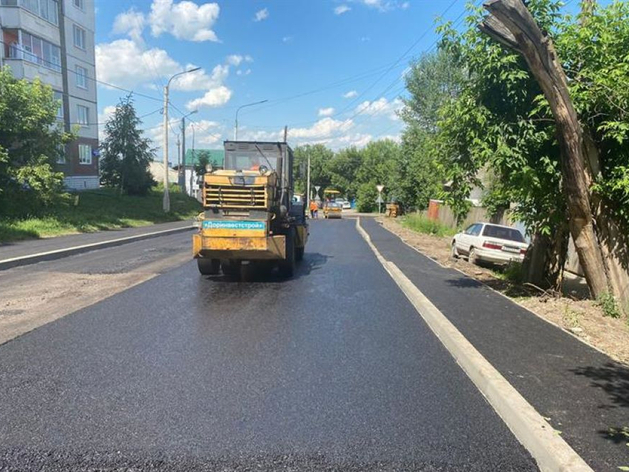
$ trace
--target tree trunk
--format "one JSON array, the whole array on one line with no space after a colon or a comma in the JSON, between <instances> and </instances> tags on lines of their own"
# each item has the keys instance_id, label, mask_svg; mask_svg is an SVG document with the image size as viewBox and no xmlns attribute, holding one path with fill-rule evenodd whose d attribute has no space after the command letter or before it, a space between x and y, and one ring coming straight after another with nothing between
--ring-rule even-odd
<instances>
[{"instance_id":1,"label":"tree trunk","mask_svg":"<svg viewBox=\"0 0 629 472\"><path fill-rule=\"evenodd\" d=\"M568 231L567 224L561 224L551 237L540 233L536 233L533 238L532 243L528 251L523 264L523 280L544 289L552 289L557 291L561 291L563 275L563 269L566 261L568 241Z\"/></svg>"},{"instance_id":2,"label":"tree trunk","mask_svg":"<svg viewBox=\"0 0 629 472\"><path fill-rule=\"evenodd\" d=\"M569 217L569 227L590 291L595 298L610 290L602 252L594 230L589 189L590 180L587 174L583 133L570 97L565 74L558 60L551 40L543 34L530 13L521 0L489 0L484 6L491 14L480 26L481 30L510 48L522 54L548 101L555 119L560 150L563 190L566 197Z\"/></svg>"}]
</instances>

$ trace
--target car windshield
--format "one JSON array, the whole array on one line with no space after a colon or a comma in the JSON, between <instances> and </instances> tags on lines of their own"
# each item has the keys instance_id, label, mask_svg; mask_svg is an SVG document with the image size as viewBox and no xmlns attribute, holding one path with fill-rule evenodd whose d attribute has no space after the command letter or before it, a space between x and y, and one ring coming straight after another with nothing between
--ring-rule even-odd
<instances>
[{"instance_id":1,"label":"car windshield","mask_svg":"<svg viewBox=\"0 0 629 472\"><path fill-rule=\"evenodd\" d=\"M337 202L331 202L329 205L330 208L341 208L342 206L342 204Z\"/></svg>"},{"instance_id":2,"label":"car windshield","mask_svg":"<svg viewBox=\"0 0 629 472\"><path fill-rule=\"evenodd\" d=\"M484 229L483 234L485 236L491 237L518 242L525 242L524 238L520 231L514 228L510 228L498 226L490 225L486 225Z\"/></svg>"},{"instance_id":3,"label":"car windshield","mask_svg":"<svg viewBox=\"0 0 629 472\"><path fill-rule=\"evenodd\" d=\"M279 149L269 150L247 149L249 150L231 150L226 152L225 159L225 170L259 170L260 166L264 166L273 171L277 171L279 156L280 158Z\"/></svg>"}]
</instances>

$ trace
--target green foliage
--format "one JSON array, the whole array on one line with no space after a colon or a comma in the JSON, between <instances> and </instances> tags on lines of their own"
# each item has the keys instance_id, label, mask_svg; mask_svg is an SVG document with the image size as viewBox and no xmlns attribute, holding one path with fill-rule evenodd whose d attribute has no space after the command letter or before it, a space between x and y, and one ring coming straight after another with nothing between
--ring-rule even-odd
<instances>
[{"instance_id":1,"label":"green foliage","mask_svg":"<svg viewBox=\"0 0 629 472\"><path fill-rule=\"evenodd\" d=\"M38 81L15 80L8 67L0 68L0 215L20 216L39 213L57 201L62 192L63 174L54 171L56 162L62 154L63 145L73 137L65 133L57 122L56 115L59 104L54 98L52 89Z\"/></svg>"},{"instance_id":2,"label":"green foliage","mask_svg":"<svg viewBox=\"0 0 629 472\"><path fill-rule=\"evenodd\" d=\"M600 156L600 173L596 178L594 189L605 201L606 206L623 229L626 235L629 231L629 86L629 3L615 1L605 7L596 6L591 14L583 14L578 18L568 18L561 23L556 39L556 46L569 78L570 91L581 122L592 136Z\"/></svg>"},{"instance_id":3,"label":"green foliage","mask_svg":"<svg viewBox=\"0 0 629 472\"><path fill-rule=\"evenodd\" d=\"M293 169L295 174L295 187L296 191L305 193L306 189L308 156L310 157L311 167L311 186L319 186L323 189L330 186L331 182L331 176L328 169L330 161L334 158L334 152L321 144L315 145L306 145L296 147L294 151L294 165ZM300 172L303 167L304 172Z\"/></svg>"},{"instance_id":4,"label":"green foliage","mask_svg":"<svg viewBox=\"0 0 629 472\"><path fill-rule=\"evenodd\" d=\"M523 282L523 268L521 262L511 262L499 271L495 273L497 277L515 284L519 284Z\"/></svg>"},{"instance_id":5,"label":"green foliage","mask_svg":"<svg viewBox=\"0 0 629 472\"><path fill-rule=\"evenodd\" d=\"M427 234L441 237L450 236L454 236L457 232L457 230L444 225L438 221L430 219L422 215L416 214L408 215L402 218L402 225L410 229L423 234Z\"/></svg>"},{"instance_id":6,"label":"green foliage","mask_svg":"<svg viewBox=\"0 0 629 472\"><path fill-rule=\"evenodd\" d=\"M210 153L206 150L202 150L198 152L198 161L194 166L194 170L198 176L204 175L206 171L206 166L211 162L211 158Z\"/></svg>"},{"instance_id":7,"label":"green foliage","mask_svg":"<svg viewBox=\"0 0 629 472\"><path fill-rule=\"evenodd\" d=\"M396 178L401 160L401 146L392 140L382 140L370 143L362 149L352 147L341 150L335 153L323 145L307 145L297 147L294 152L295 156L294 170L295 186L297 192L304 192L306 187L306 167L309 156L311 163L311 186L321 186L319 196L323 197L323 189L332 187L340 191L343 196L350 199L357 198L357 206L360 211L369 212L377 210L377 185L384 185L383 200L388 201L394 199L401 202L396 182Z\"/></svg>"},{"instance_id":8,"label":"green foliage","mask_svg":"<svg viewBox=\"0 0 629 472\"><path fill-rule=\"evenodd\" d=\"M374 212L378 210L378 206L377 201L378 194L377 189L375 185L371 183L366 182L359 185L357 193L357 209L359 212L366 213Z\"/></svg>"},{"instance_id":9,"label":"green foliage","mask_svg":"<svg viewBox=\"0 0 629 472\"><path fill-rule=\"evenodd\" d=\"M604 315L613 318L620 318L622 315L617 302L613 294L609 292L605 292L597 298L596 303L602 310Z\"/></svg>"},{"instance_id":10,"label":"green foliage","mask_svg":"<svg viewBox=\"0 0 629 472\"><path fill-rule=\"evenodd\" d=\"M118 188L129 195L146 195L155 183L149 170L150 163L154 158L154 151L151 147L149 139L143 137L143 131L139 129L141 122L137 115L131 96L121 99L112 116L105 125L105 138L101 145L102 152L101 167L101 182L106 186Z\"/></svg>"},{"instance_id":11,"label":"green foliage","mask_svg":"<svg viewBox=\"0 0 629 472\"><path fill-rule=\"evenodd\" d=\"M194 218L202 209L200 202L179 191L173 186L171 190L171 213L164 213L162 207L162 192L156 189L150 191L144 196L121 195L114 189L104 189L82 192L74 196L67 195L57 201L54 207L47 207L38 217L0 218L0 243L24 239L54 236L82 232L88 232L146 225Z\"/></svg>"}]
</instances>

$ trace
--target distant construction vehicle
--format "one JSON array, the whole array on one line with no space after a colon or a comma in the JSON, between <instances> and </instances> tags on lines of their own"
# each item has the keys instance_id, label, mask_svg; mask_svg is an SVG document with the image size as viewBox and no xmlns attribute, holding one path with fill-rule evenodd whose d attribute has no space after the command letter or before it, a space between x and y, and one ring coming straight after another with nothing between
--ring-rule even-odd
<instances>
[{"instance_id":1,"label":"distant construction vehicle","mask_svg":"<svg viewBox=\"0 0 629 472\"><path fill-rule=\"evenodd\" d=\"M203 200L204 211L197 233L193 235L193 257L197 259L199 271L204 275L216 275L222 271L227 276L240 277L243 263L259 263L277 264L281 276L290 277L294 274L296 262L303 258L308 235L304 203L293 197L293 152L286 142L225 141L225 157L223 169L208 168L200 183Z\"/></svg>"}]
</instances>

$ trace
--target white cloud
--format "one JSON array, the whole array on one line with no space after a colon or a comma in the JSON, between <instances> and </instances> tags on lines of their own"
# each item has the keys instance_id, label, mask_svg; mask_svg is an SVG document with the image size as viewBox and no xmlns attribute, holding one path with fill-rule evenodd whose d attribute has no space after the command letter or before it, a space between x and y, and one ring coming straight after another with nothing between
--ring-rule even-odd
<instances>
[{"instance_id":1,"label":"white cloud","mask_svg":"<svg viewBox=\"0 0 629 472\"><path fill-rule=\"evenodd\" d=\"M110 118L112 117L116 110L116 106L109 105L104 108L101 113L98 114L98 123L99 137L99 141L103 141L105 137L105 125Z\"/></svg>"},{"instance_id":2,"label":"white cloud","mask_svg":"<svg viewBox=\"0 0 629 472\"><path fill-rule=\"evenodd\" d=\"M382 97L375 101L365 101L356 107L355 113L358 113L369 116L380 116L385 115L394 120L399 119L396 112L403 107L403 103L398 97L392 101L388 101L385 97Z\"/></svg>"},{"instance_id":3,"label":"white cloud","mask_svg":"<svg viewBox=\"0 0 629 472\"><path fill-rule=\"evenodd\" d=\"M189 125L191 129L194 125L195 142L201 144L213 144L220 141L222 135L220 122L205 120L201 120Z\"/></svg>"},{"instance_id":4,"label":"white cloud","mask_svg":"<svg viewBox=\"0 0 629 472\"><path fill-rule=\"evenodd\" d=\"M343 98L349 99L358 96L358 92L354 90L353 90L346 92L343 96Z\"/></svg>"},{"instance_id":5,"label":"white cloud","mask_svg":"<svg viewBox=\"0 0 629 472\"><path fill-rule=\"evenodd\" d=\"M142 33L146 24L146 18L144 14L131 8L131 9L125 12L118 14L114 20L113 31L114 34L121 34L128 35L131 39L137 43L142 43Z\"/></svg>"},{"instance_id":6,"label":"white cloud","mask_svg":"<svg viewBox=\"0 0 629 472\"><path fill-rule=\"evenodd\" d=\"M186 105L186 107L189 111L203 107L210 107L214 108L219 107L227 103L231 99L232 91L224 85L222 85L208 90L204 96L190 101Z\"/></svg>"},{"instance_id":7,"label":"white cloud","mask_svg":"<svg viewBox=\"0 0 629 472\"><path fill-rule=\"evenodd\" d=\"M245 62L253 62L253 58L249 55L239 55L233 54L235 55L229 55L226 60L226 61L229 65L238 66L242 63Z\"/></svg>"},{"instance_id":8,"label":"white cloud","mask_svg":"<svg viewBox=\"0 0 629 472\"><path fill-rule=\"evenodd\" d=\"M402 9L404 10L410 7L410 2L408 1L401 2L397 0L356 0L360 3L370 8L376 9L381 12L385 12L397 9Z\"/></svg>"},{"instance_id":9,"label":"white cloud","mask_svg":"<svg viewBox=\"0 0 629 472\"><path fill-rule=\"evenodd\" d=\"M322 108L318 110L318 116L325 117L330 116L334 114L335 110L333 107L329 107L327 108Z\"/></svg>"},{"instance_id":10,"label":"white cloud","mask_svg":"<svg viewBox=\"0 0 629 472\"><path fill-rule=\"evenodd\" d=\"M200 42L205 41L220 41L212 28L217 20L221 9L217 3L206 3L200 6L193 2L185 0L175 4L173 0L153 0L149 18L152 34L157 37L164 33L169 33L178 39Z\"/></svg>"},{"instance_id":11,"label":"white cloud","mask_svg":"<svg viewBox=\"0 0 629 472\"><path fill-rule=\"evenodd\" d=\"M172 90L190 91L205 90L222 85L229 75L229 65L219 65L218 65L213 68L211 75L208 75L204 69L182 75L174 79L170 86ZM188 64L185 69L191 69L195 67L193 64Z\"/></svg>"},{"instance_id":12,"label":"white cloud","mask_svg":"<svg viewBox=\"0 0 629 472\"><path fill-rule=\"evenodd\" d=\"M252 72L250 68L249 68L245 70L240 69L235 73L240 76L244 75L245 76L249 75Z\"/></svg>"},{"instance_id":13,"label":"white cloud","mask_svg":"<svg viewBox=\"0 0 629 472\"><path fill-rule=\"evenodd\" d=\"M97 45L95 49L96 55L96 67L98 80L111 83L121 87L132 88L139 84L152 81L158 76L162 77L172 75L182 70L181 65L171 58L166 51L156 48L146 50L136 43L127 39L122 39Z\"/></svg>"},{"instance_id":14,"label":"white cloud","mask_svg":"<svg viewBox=\"0 0 629 472\"><path fill-rule=\"evenodd\" d=\"M329 117L327 117L318 121L312 126L309 128L295 128L289 130L289 135L293 138L326 138L331 136L336 133L340 133L345 132L351 128L354 124L352 120L335 120Z\"/></svg>"},{"instance_id":15,"label":"white cloud","mask_svg":"<svg viewBox=\"0 0 629 472\"><path fill-rule=\"evenodd\" d=\"M351 9L349 6L345 5L340 5L334 8L334 13L337 15L341 15L351 10Z\"/></svg>"},{"instance_id":16,"label":"white cloud","mask_svg":"<svg viewBox=\"0 0 629 472\"><path fill-rule=\"evenodd\" d=\"M254 21L259 22L265 20L269 17L269 13L267 8L265 8L263 9L258 11L255 15Z\"/></svg>"},{"instance_id":17,"label":"white cloud","mask_svg":"<svg viewBox=\"0 0 629 472\"><path fill-rule=\"evenodd\" d=\"M293 38L293 36L285 36L282 38L282 42L287 43L292 42Z\"/></svg>"}]
</instances>

